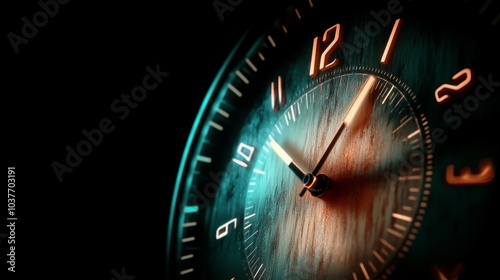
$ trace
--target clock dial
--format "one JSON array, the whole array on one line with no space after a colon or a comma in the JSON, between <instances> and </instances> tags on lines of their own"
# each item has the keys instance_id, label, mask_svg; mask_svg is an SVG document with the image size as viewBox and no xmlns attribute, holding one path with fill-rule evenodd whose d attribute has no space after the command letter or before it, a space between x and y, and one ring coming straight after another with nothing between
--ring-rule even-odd
<instances>
[{"instance_id":1,"label":"clock dial","mask_svg":"<svg viewBox=\"0 0 500 280\"><path fill-rule=\"evenodd\" d=\"M326 275L340 279L349 278L355 275L371 277L383 271L390 260L397 254L404 255L415 236L411 232L418 217L418 211L427 205L423 201L432 186L426 180L433 166L426 164L425 155L432 154L425 149L426 135L425 117L417 117L411 95L400 90L405 85L396 85L383 78L381 74L366 74L360 69L352 73L338 73L334 70L324 82L309 89L281 113L277 121L271 128L268 141L260 147L253 173L247 189L243 227L243 243L246 259L252 275L257 278L261 276L277 279L285 275L293 276L302 271L316 279ZM319 196L314 195L302 197L297 195L303 184L274 151L271 141L277 143L301 169L313 171L325 151L341 125L345 127L318 172L326 176L330 186ZM411 168L401 173L401 162L411 160Z\"/></svg>"},{"instance_id":2,"label":"clock dial","mask_svg":"<svg viewBox=\"0 0 500 280\"><path fill-rule=\"evenodd\" d=\"M485 253L492 248L493 235L487 226L495 217L493 200L498 191L496 180L498 141L491 126L498 120L494 111L500 102L496 92L499 87L497 43L491 38L498 33L497 21L499 6L488 1L483 3L459 2L443 7L430 7L422 3L394 1L350 2L341 8L325 1L297 1L284 5L283 12L270 19L261 19L242 36L222 66L206 96L190 135L177 177L167 236L168 266L173 278L184 279L443 279L449 275L463 279L472 279L491 272L494 263Z\"/></svg>"}]
</instances>

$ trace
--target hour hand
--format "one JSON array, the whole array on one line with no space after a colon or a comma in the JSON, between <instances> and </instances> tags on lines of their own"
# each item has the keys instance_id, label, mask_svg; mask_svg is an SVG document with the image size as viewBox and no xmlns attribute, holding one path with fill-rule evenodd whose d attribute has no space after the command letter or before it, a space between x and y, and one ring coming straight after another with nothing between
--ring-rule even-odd
<instances>
[{"instance_id":1,"label":"hour hand","mask_svg":"<svg viewBox=\"0 0 500 280\"><path fill-rule=\"evenodd\" d=\"M271 137L271 140L269 144L274 151L284 162L291 170L301 181L302 182L303 181L306 174L305 173L293 160L289 154L273 139Z\"/></svg>"},{"instance_id":2,"label":"hour hand","mask_svg":"<svg viewBox=\"0 0 500 280\"><path fill-rule=\"evenodd\" d=\"M326 175L322 174L316 176L311 173L306 173L295 163L291 157L275 140L271 138L270 145L274 151L284 162L301 181L303 185L303 189L299 195L302 197L308 189L312 195L316 197L320 196L328 189L330 181Z\"/></svg>"}]
</instances>

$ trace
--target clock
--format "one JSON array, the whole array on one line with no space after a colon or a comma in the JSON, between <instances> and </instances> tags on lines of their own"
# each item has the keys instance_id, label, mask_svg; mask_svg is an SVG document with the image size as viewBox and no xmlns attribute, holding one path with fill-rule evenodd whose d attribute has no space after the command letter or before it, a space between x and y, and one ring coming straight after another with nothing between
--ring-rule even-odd
<instances>
[{"instance_id":1,"label":"clock","mask_svg":"<svg viewBox=\"0 0 500 280\"><path fill-rule=\"evenodd\" d=\"M439 5L413 1L332 2L315 0L286 2L272 17L258 17L240 37L207 90L187 141L176 179L167 229L167 269L173 279L477 279L494 273L499 246L493 225L499 220L495 202L498 196L498 116L500 83L498 30L500 5L491 1L460 1Z\"/></svg>"}]
</instances>

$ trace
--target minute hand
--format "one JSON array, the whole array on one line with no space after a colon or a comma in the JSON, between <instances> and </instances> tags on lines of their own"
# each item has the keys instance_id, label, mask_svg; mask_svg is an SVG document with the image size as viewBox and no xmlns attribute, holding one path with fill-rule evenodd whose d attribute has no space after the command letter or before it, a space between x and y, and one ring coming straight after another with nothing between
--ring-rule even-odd
<instances>
[{"instance_id":1,"label":"minute hand","mask_svg":"<svg viewBox=\"0 0 500 280\"><path fill-rule=\"evenodd\" d=\"M353 119L357 116L361 106L362 102L363 102L373 86L376 80L376 78L372 75L370 75L355 98L354 102L351 104L347 112L341 125L338 129L330 143L321 158L312 172L313 175L317 175L317 174L331 151L333 149L334 145L345 128L351 124Z\"/></svg>"},{"instance_id":2,"label":"minute hand","mask_svg":"<svg viewBox=\"0 0 500 280\"><path fill-rule=\"evenodd\" d=\"M344 118L342 123L336 132L333 138L325 151L316 166L312 172L312 174L316 176L319 171L326 160L326 159L333 148L339 137L345 129L351 123L354 118L358 113L362 103L371 90L376 80L375 76L370 75L355 98L355 100L351 104ZM307 189L303 188L300 194L301 197Z\"/></svg>"}]
</instances>

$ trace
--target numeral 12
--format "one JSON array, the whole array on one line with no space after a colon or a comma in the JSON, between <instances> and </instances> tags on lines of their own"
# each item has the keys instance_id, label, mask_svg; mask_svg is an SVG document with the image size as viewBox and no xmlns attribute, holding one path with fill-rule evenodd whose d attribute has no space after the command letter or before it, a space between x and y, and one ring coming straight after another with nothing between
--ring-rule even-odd
<instances>
[{"instance_id":1,"label":"numeral 12","mask_svg":"<svg viewBox=\"0 0 500 280\"><path fill-rule=\"evenodd\" d=\"M319 35L313 39L311 60L309 72L309 77L316 77L320 71L323 72L328 70L340 64L339 58L332 58L332 54L338 49L342 41L343 26L339 24L336 24L326 29L320 42ZM394 23L392 30L387 42L380 62L383 64L388 64L394 49L395 43L397 40L402 23L401 19L397 19ZM323 51L321 50L324 43L329 43Z\"/></svg>"}]
</instances>

